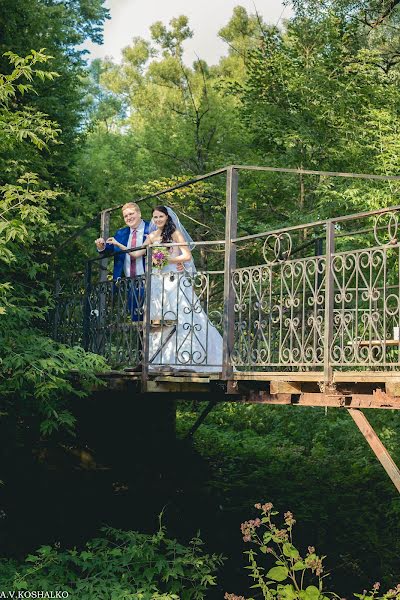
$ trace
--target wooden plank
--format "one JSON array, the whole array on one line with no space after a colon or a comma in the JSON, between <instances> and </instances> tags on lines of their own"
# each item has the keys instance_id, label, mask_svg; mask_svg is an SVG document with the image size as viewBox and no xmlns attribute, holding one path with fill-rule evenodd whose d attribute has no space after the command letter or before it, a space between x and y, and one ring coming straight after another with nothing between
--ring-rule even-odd
<instances>
[{"instance_id":1,"label":"wooden plank","mask_svg":"<svg viewBox=\"0 0 400 600\"><path fill-rule=\"evenodd\" d=\"M363 413L359 410L355 409L349 409L349 413L358 427L383 467L400 494L400 470L394 462L388 451L381 441Z\"/></svg>"},{"instance_id":2,"label":"wooden plank","mask_svg":"<svg viewBox=\"0 0 400 600\"><path fill-rule=\"evenodd\" d=\"M400 370L396 371L352 371L344 372L338 371L334 372L334 382L353 382L378 383L385 382L394 378L397 379L400 377Z\"/></svg>"},{"instance_id":3,"label":"wooden plank","mask_svg":"<svg viewBox=\"0 0 400 600\"><path fill-rule=\"evenodd\" d=\"M210 381L210 379L205 377L194 377L196 376L188 377L181 377L176 375L170 376L161 375L163 376L158 376L154 378L154 382L158 382L181 383L199 383L208 384Z\"/></svg>"},{"instance_id":4,"label":"wooden plank","mask_svg":"<svg viewBox=\"0 0 400 600\"><path fill-rule=\"evenodd\" d=\"M285 393L296 394L301 392L301 382L294 382L286 381L272 380L270 383L270 393L273 394Z\"/></svg>"},{"instance_id":5,"label":"wooden plank","mask_svg":"<svg viewBox=\"0 0 400 600\"><path fill-rule=\"evenodd\" d=\"M296 382L319 382L323 380L323 371L286 372L279 372L269 371L259 372L237 371L232 375L235 381L273 381ZM334 371L334 382L346 382L350 383L355 382L384 383L387 381L400 381L400 364L399 369L391 371ZM217 372L204 372L200 373L169 370L171 371L152 369L149 373L149 377L161 375L176 375L180 377L190 378L191 376L208 378L211 380L221 380L221 374ZM140 377L140 373L127 369L122 370L112 370L96 374L100 377L108 378L117 377L123 377L136 378ZM78 373L78 370L71 370L71 373Z\"/></svg>"},{"instance_id":6,"label":"wooden plank","mask_svg":"<svg viewBox=\"0 0 400 600\"><path fill-rule=\"evenodd\" d=\"M183 392L188 393L207 393L211 391L209 384L205 383L187 382L175 382L172 380L169 382L160 382L149 380L147 383L147 392L152 393L162 393L166 392L175 393L179 393Z\"/></svg>"},{"instance_id":7,"label":"wooden plank","mask_svg":"<svg viewBox=\"0 0 400 600\"><path fill-rule=\"evenodd\" d=\"M322 371L277 372L271 371L256 372L242 371L236 371L233 376L236 381L268 381L309 382L320 382L324 380ZM355 383L357 382L374 383L385 382L392 379L400 379L400 365L398 371L335 371L333 374L333 382Z\"/></svg>"},{"instance_id":8,"label":"wooden plank","mask_svg":"<svg viewBox=\"0 0 400 600\"><path fill-rule=\"evenodd\" d=\"M390 396L400 396L400 379L394 379L394 378L389 381L385 381L385 387L386 393Z\"/></svg>"},{"instance_id":9,"label":"wooden plank","mask_svg":"<svg viewBox=\"0 0 400 600\"><path fill-rule=\"evenodd\" d=\"M288 372L264 371L257 372L245 371L235 371L232 377L236 380L250 381L254 380L269 381L279 380L286 381L323 381L323 372L321 371Z\"/></svg>"}]
</instances>

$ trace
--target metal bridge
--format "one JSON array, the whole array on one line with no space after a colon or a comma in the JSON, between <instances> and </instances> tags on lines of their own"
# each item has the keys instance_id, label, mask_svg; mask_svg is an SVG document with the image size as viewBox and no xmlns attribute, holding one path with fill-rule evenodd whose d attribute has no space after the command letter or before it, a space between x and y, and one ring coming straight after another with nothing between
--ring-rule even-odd
<instances>
[{"instance_id":1,"label":"metal bridge","mask_svg":"<svg viewBox=\"0 0 400 600\"><path fill-rule=\"evenodd\" d=\"M347 409L400 492L400 472L368 422L361 408L400 409L400 267L399 206L238 236L238 194L238 175L240 171L330 178L399 181L397 177L257 167L230 166L139 199L141 203L159 198L167 204L172 193L181 188L196 190L196 186L214 178L223 178L226 201L224 239L196 240L193 255L199 268L193 275L186 272L160 276L158 296L161 308L157 320L152 313L152 288L154 276L149 268L143 276L113 280L109 272L108 260L101 255L87 260L85 274L57 282L53 332L54 338L69 345L81 345L87 350L103 355L114 370L105 375L115 385L130 385L137 394L165 393L177 398L197 397L211 400L198 425L217 401L234 401L335 407ZM209 328L217 328L222 338L221 360L214 364L210 361ZM102 211L100 216L101 236L109 236L111 216L120 206ZM172 285L177 298L172 307L168 288ZM147 247L147 265L151 265L153 248Z\"/></svg>"}]
</instances>

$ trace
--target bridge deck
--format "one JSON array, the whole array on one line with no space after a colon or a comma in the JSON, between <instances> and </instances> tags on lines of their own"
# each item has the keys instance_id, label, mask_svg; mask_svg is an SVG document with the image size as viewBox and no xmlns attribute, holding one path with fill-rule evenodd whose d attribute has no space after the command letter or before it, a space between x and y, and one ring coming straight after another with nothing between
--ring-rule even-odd
<instances>
[{"instance_id":1,"label":"bridge deck","mask_svg":"<svg viewBox=\"0 0 400 600\"><path fill-rule=\"evenodd\" d=\"M328 389L321 383L322 379L321 372L290 373L282 372L256 373L234 372L234 382L224 380L220 374L212 373L178 373L164 370L150 372L147 380L143 380L141 372L123 371L110 371L101 375L107 381L108 389L131 391L133 400L143 401L154 395L173 401L185 400L208 401L206 406L187 435L192 436L218 402L237 402L256 403L266 405L285 405L340 408L347 410L367 442L400 494L400 470L368 421L366 416L360 409L364 408L383 409L400 409L400 378L398 372L338 372L333 374L333 384Z\"/></svg>"},{"instance_id":2,"label":"bridge deck","mask_svg":"<svg viewBox=\"0 0 400 600\"><path fill-rule=\"evenodd\" d=\"M111 388L116 389L130 386L135 395L162 393L177 400L188 399L208 400L212 397L215 402L239 402L262 403L273 405L290 404L300 406L316 406L325 407L400 409L400 373L372 371L364 372L337 372L333 374L333 385L327 389L323 384L322 372L287 373L283 372L234 372L234 382L224 380L220 373L189 373L163 369L162 371L150 371L147 381L143 382L141 373L127 370L119 371L112 371L102 374L102 378L106 379Z\"/></svg>"}]
</instances>

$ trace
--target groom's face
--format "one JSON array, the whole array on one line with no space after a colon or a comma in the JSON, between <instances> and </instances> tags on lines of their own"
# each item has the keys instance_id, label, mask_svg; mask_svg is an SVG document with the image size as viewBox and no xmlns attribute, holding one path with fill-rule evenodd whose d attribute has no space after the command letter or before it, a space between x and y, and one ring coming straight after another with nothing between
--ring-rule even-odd
<instances>
[{"instance_id":1,"label":"groom's face","mask_svg":"<svg viewBox=\"0 0 400 600\"><path fill-rule=\"evenodd\" d=\"M141 213L137 208L133 207L126 207L122 212L126 225L130 227L131 228L137 228L139 225L141 221Z\"/></svg>"}]
</instances>

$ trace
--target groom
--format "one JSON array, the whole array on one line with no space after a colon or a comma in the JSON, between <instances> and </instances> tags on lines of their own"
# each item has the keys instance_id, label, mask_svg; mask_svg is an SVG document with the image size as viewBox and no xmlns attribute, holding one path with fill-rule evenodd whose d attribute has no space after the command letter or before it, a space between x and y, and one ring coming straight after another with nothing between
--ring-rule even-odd
<instances>
[{"instance_id":1,"label":"groom","mask_svg":"<svg viewBox=\"0 0 400 600\"><path fill-rule=\"evenodd\" d=\"M126 226L118 230L115 234L114 239L128 248L140 247L146 239L149 233L150 223L146 221L142 220L140 208L135 202L128 202L122 206L122 213ZM142 276L145 272L145 255L136 259L130 256L129 253L123 253L119 251L118 247L113 245L110 238L106 241L102 237L95 240L96 247L99 252L106 256L114 252L114 262L113 277L114 281L123 276L128 277ZM129 302L129 308L132 315L132 320L135 321L141 320L138 314L138 300L143 296L142 282L140 282L140 286L137 294L130 295Z\"/></svg>"},{"instance_id":2,"label":"groom","mask_svg":"<svg viewBox=\"0 0 400 600\"><path fill-rule=\"evenodd\" d=\"M146 239L149 232L150 224L149 222L142 220L140 208L135 202L128 202L122 206L122 213L126 226L118 230L113 238L128 248L140 247ZM132 277L145 274L145 257L133 258L128 253L122 254L117 247L102 238L97 238L95 242L98 251L107 255L115 251L114 260L113 280L115 280L123 276Z\"/></svg>"}]
</instances>

